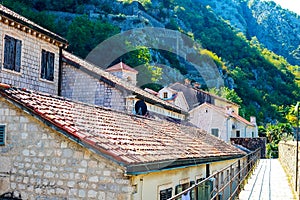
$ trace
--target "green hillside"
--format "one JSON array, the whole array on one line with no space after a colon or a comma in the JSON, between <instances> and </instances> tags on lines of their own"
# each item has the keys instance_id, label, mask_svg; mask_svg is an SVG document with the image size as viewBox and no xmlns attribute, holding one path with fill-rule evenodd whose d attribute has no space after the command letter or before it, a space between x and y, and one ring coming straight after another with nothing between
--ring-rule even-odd
<instances>
[{"instance_id":1,"label":"green hillside","mask_svg":"<svg viewBox=\"0 0 300 200\"><path fill-rule=\"evenodd\" d=\"M289 64L284 57L278 55L266 48L264 44L253 35L245 33L231 26L229 21L222 18L208 5L203 5L197 1L187 0L172 0L154 1L146 0L141 2L140 9L169 29L177 30L189 36L207 49L206 53L213 58L218 67L227 87L234 90L242 100L241 107L241 115L247 118L252 115L257 116L259 123L266 123L285 122L291 107L300 99L299 66ZM14 1L4 0L3 4L39 24L65 37L70 43L68 50L84 58L95 46L105 39L121 31L127 19L127 9L131 1L77 0L60 1L56 0L50 1L36 0L32 1L20 0ZM156 50L143 49L124 56L131 65L135 66L143 62L150 64L158 53L162 59L177 69L186 77L189 73L185 61L169 53ZM88 17L90 10L99 14L100 18L94 19ZM113 20L119 20L114 23L108 14L116 16Z\"/></svg>"}]
</instances>

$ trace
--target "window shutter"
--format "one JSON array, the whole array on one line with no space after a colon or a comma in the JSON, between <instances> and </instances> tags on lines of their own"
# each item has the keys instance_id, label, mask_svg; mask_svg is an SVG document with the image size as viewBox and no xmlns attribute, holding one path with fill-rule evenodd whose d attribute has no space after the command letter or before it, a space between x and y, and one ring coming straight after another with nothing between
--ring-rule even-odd
<instances>
[{"instance_id":1,"label":"window shutter","mask_svg":"<svg viewBox=\"0 0 300 200\"><path fill-rule=\"evenodd\" d=\"M166 190L162 190L161 192L160 190L160 200L166 200L167 198L167 191Z\"/></svg>"},{"instance_id":2,"label":"window shutter","mask_svg":"<svg viewBox=\"0 0 300 200\"><path fill-rule=\"evenodd\" d=\"M9 68L7 68L12 70L14 69L15 61L15 40L12 38L11 37L9 44Z\"/></svg>"},{"instance_id":3,"label":"window shutter","mask_svg":"<svg viewBox=\"0 0 300 200\"><path fill-rule=\"evenodd\" d=\"M48 58L47 73L47 79L51 81L55 80L54 79L54 54L49 52L48 53Z\"/></svg>"},{"instance_id":4,"label":"window shutter","mask_svg":"<svg viewBox=\"0 0 300 200\"><path fill-rule=\"evenodd\" d=\"M22 42L20 40L16 40L16 49L15 60L15 64L14 68L15 66L15 71L20 72L21 64L21 52Z\"/></svg>"},{"instance_id":5,"label":"window shutter","mask_svg":"<svg viewBox=\"0 0 300 200\"><path fill-rule=\"evenodd\" d=\"M182 185L178 185L176 186L175 187L175 194L177 194L181 192L182 192Z\"/></svg>"},{"instance_id":6,"label":"window shutter","mask_svg":"<svg viewBox=\"0 0 300 200\"><path fill-rule=\"evenodd\" d=\"M190 195L190 199L192 200L196 199L195 188L191 190ZM190 187L194 185L195 185L195 181L190 181Z\"/></svg>"},{"instance_id":7,"label":"window shutter","mask_svg":"<svg viewBox=\"0 0 300 200\"><path fill-rule=\"evenodd\" d=\"M5 145L5 125L0 125L0 145Z\"/></svg>"},{"instance_id":8,"label":"window shutter","mask_svg":"<svg viewBox=\"0 0 300 200\"><path fill-rule=\"evenodd\" d=\"M167 198L171 198L172 196L172 188L168 188L167 191Z\"/></svg>"},{"instance_id":9,"label":"window shutter","mask_svg":"<svg viewBox=\"0 0 300 200\"><path fill-rule=\"evenodd\" d=\"M166 200L172 197L172 188L167 188L169 189L161 190L160 193L160 200Z\"/></svg>"},{"instance_id":10,"label":"window shutter","mask_svg":"<svg viewBox=\"0 0 300 200\"><path fill-rule=\"evenodd\" d=\"M11 49L11 45L13 42L11 37L7 36L5 36L5 40L4 53L4 68L11 69L12 67L12 59L11 59L12 57L11 52L12 54Z\"/></svg>"},{"instance_id":11,"label":"window shutter","mask_svg":"<svg viewBox=\"0 0 300 200\"><path fill-rule=\"evenodd\" d=\"M44 50L42 50L42 54L41 67L41 78L43 78L44 80L46 71L47 63L47 52Z\"/></svg>"}]
</instances>

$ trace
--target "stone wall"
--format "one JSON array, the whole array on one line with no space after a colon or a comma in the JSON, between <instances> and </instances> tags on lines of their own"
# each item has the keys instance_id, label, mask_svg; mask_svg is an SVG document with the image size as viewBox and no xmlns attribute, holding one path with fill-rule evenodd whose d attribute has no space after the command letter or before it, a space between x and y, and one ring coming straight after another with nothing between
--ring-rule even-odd
<instances>
[{"instance_id":1,"label":"stone wall","mask_svg":"<svg viewBox=\"0 0 300 200\"><path fill-rule=\"evenodd\" d=\"M294 185L293 186L292 188L295 188L296 174L296 141L289 141L285 142L281 142L278 144L279 156L279 160L285 171L290 179L290 184ZM300 165L299 161L298 160L298 170ZM298 178L298 184L299 182L299 176ZM299 170L298 174L300 172ZM299 188L299 183L298 186Z\"/></svg>"},{"instance_id":2,"label":"stone wall","mask_svg":"<svg viewBox=\"0 0 300 200\"><path fill-rule=\"evenodd\" d=\"M0 82L3 83L10 84L17 87L26 88L38 91L46 92L52 94L57 94L58 90L58 80L59 58L59 48L56 46L36 37L25 32L21 31L0 22ZM7 35L22 41L21 56L21 71L17 72L3 68L4 56L4 39L5 35ZM40 78L41 64L41 59L42 49L51 52L55 54L54 67L55 65L54 74L54 81L50 81L46 80Z\"/></svg>"},{"instance_id":3,"label":"stone wall","mask_svg":"<svg viewBox=\"0 0 300 200\"><path fill-rule=\"evenodd\" d=\"M118 165L94 153L74 142L67 137L40 122L40 121L16 107L0 97L0 124L6 126L6 144L0 147L0 195L9 192L13 192L17 197L20 193L22 199L104 199L129 199L132 191L129 178L124 176L124 169Z\"/></svg>"},{"instance_id":4,"label":"stone wall","mask_svg":"<svg viewBox=\"0 0 300 200\"><path fill-rule=\"evenodd\" d=\"M80 70L70 65L64 63L63 66L62 91L62 96L75 100L77 100L86 103L93 104L110 108L112 108L116 110L125 111L126 107L125 102L125 98L126 96L125 91L122 91L100 80L93 77L87 73Z\"/></svg>"},{"instance_id":5,"label":"stone wall","mask_svg":"<svg viewBox=\"0 0 300 200\"><path fill-rule=\"evenodd\" d=\"M252 151L257 150L255 149L261 148L261 158L265 158L266 156L266 138L262 137L257 137L259 138L230 138L230 143L234 145L235 144L240 145Z\"/></svg>"}]
</instances>

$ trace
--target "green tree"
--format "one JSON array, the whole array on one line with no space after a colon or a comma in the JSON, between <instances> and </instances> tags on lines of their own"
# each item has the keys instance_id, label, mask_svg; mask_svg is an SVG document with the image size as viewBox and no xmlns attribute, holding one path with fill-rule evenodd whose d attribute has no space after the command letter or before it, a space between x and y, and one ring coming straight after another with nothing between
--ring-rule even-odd
<instances>
[{"instance_id":1,"label":"green tree","mask_svg":"<svg viewBox=\"0 0 300 200\"><path fill-rule=\"evenodd\" d=\"M282 140L289 140L293 138L293 129L290 123L278 123L278 124L271 125L273 124L268 124L266 128L266 135L268 140L267 149L267 154L271 157L278 157L278 143Z\"/></svg>"},{"instance_id":2,"label":"green tree","mask_svg":"<svg viewBox=\"0 0 300 200\"><path fill-rule=\"evenodd\" d=\"M208 91L219 96L226 99L239 105L243 104L242 103L242 100L235 91L234 89L230 89L227 87L223 87L219 88L221 89L213 88Z\"/></svg>"},{"instance_id":3,"label":"green tree","mask_svg":"<svg viewBox=\"0 0 300 200\"><path fill-rule=\"evenodd\" d=\"M107 38L119 32L119 29L107 23L103 22L99 20L95 21L91 21L86 15L81 15L83 16L76 17L69 26L68 29L67 34L67 38L70 44L68 50L84 58L87 54L101 42Z\"/></svg>"}]
</instances>

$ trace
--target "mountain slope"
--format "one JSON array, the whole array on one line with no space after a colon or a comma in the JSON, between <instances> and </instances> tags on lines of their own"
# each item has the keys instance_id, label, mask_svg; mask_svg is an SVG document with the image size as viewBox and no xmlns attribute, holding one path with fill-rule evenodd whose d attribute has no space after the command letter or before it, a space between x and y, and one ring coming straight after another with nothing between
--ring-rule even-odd
<instances>
[{"instance_id":1,"label":"mountain slope","mask_svg":"<svg viewBox=\"0 0 300 200\"><path fill-rule=\"evenodd\" d=\"M256 115L261 123L283 121L288 107L300 99L299 88L296 83L296 77L297 67L290 64L282 57L275 54L266 47L271 44L270 49L282 51L290 61L297 63L298 56L297 45L299 45L299 36L296 31L300 20L297 16L268 3L257 1L221 0L217 1L167 0L160 1L156 0L130 3L125 2L102 0L78 0L63 2L57 0L51 1L34 0L28 5L21 4L24 0L20 0L15 3L7 0L3 3L35 21L43 18L35 16L49 16L47 21L38 21L42 24L70 40L70 50L76 54L84 57L100 42L118 32L117 27L121 32L131 29L143 27L164 27L170 29L177 30L201 44L206 50L200 52L206 55L202 58L211 57L215 63L210 60L202 59L201 64L213 67L218 66L220 75L227 86L234 89L243 100L241 112L245 117ZM201 74L197 74L191 64L184 58L169 52L143 47L138 50L123 56L122 59L134 67L145 63L149 66L161 63L172 66L177 72L168 73L173 77L162 80L168 72L150 71L157 68L147 67L150 79L155 75L154 82L166 85L174 81L179 77L183 78L188 77L204 84ZM278 25L284 20L284 30ZM270 11L269 6L273 6L275 11ZM88 16L82 16L83 13L88 13ZM288 45L283 46L285 40ZM63 11L63 15L59 11Z\"/></svg>"}]
</instances>

